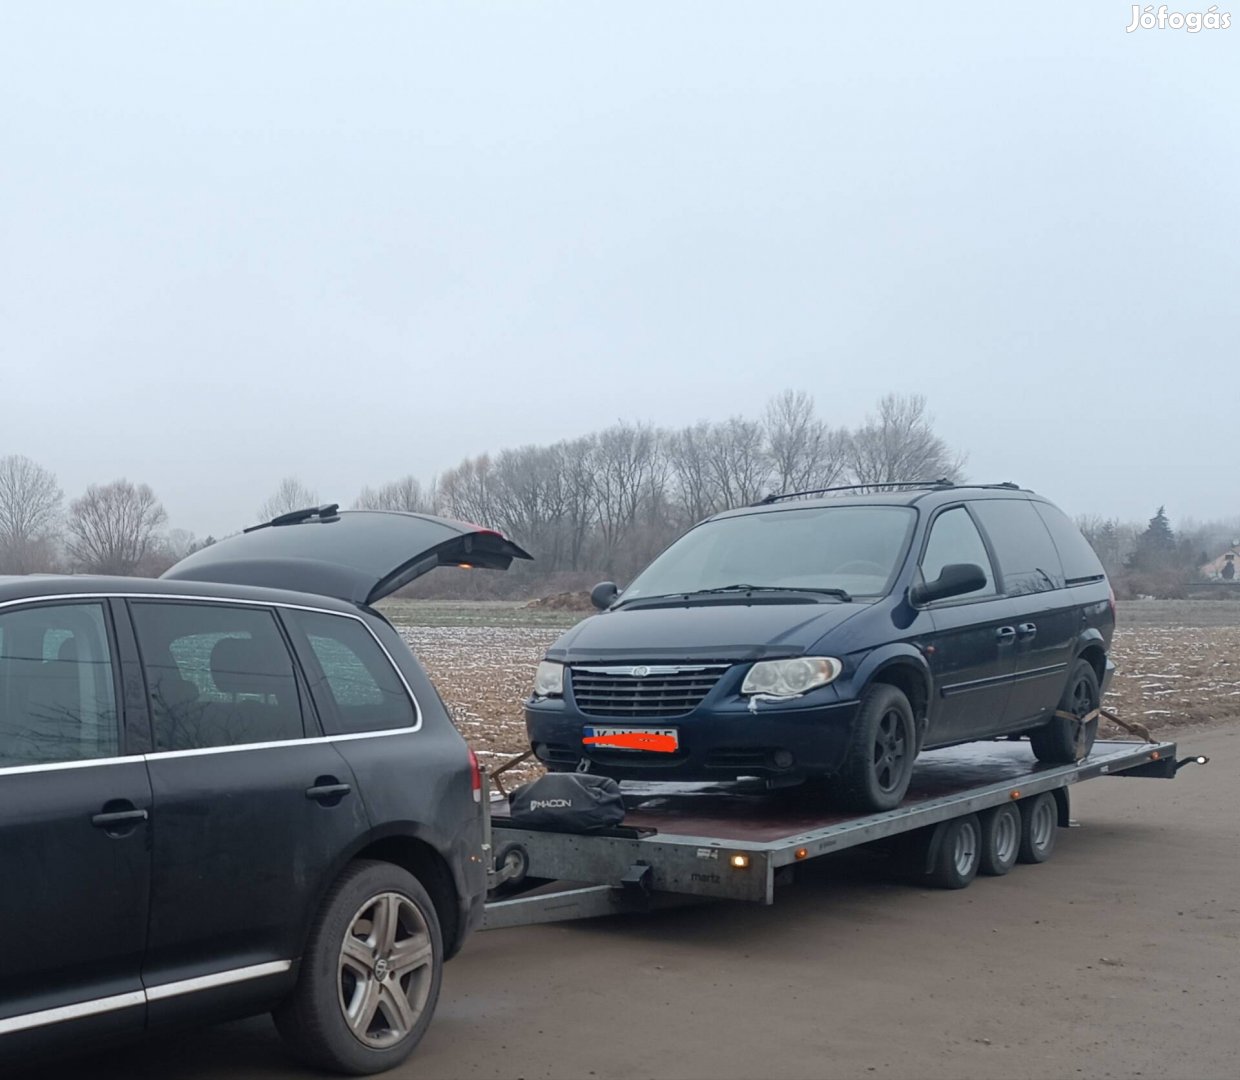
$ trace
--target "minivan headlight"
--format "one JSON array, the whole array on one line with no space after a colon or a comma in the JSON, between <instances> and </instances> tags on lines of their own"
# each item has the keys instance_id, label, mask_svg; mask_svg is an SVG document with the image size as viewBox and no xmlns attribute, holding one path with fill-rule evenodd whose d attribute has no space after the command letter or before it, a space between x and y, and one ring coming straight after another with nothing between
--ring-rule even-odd
<instances>
[{"instance_id":1,"label":"minivan headlight","mask_svg":"<svg viewBox=\"0 0 1240 1080\"><path fill-rule=\"evenodd\" d=\"M539 663L536 673L534 684L534 695L540 697L562 696L563 692L563 681L564 665L554 662L545 660Z\"/></svg>"},{"instance_id":2,"label":"minivan headlight","mask_svg":"<svg viewBox=\"0 0 1240 1080\"><path fill-rule=\"evenodd\" d=\"M775 697L797 697L810 690L830 683L841 674L843 665L838 659L829 657L802 657L793 659L756 662L745 677L741 689L742 695L759 695Z\"/></svg>"}]
</instances>

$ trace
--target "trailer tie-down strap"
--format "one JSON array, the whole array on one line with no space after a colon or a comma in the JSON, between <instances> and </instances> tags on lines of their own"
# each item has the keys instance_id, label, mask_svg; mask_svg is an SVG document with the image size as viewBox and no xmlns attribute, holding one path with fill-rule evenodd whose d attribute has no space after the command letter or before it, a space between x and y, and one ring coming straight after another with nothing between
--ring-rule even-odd
<instances>
[{"instance_id":1,"label":"trailer tie-down strap","mask_svg":"<svg viewBox=\"0 0 1240 1080\"><path fill-rule=\"evenodd\" d=\"M1076 725L1077 741L1080 742L1085 728L1090 722L1101 716L1125 731L1139 737L1149 744L1156 742L1147 728L1138 722L1132 721L1125 721L1109 710L1102 708L1096 708L1084 716L1079 718L1073 714L1063 710L1058 710L1053 714L1057 718L1069 721Z\"/></svg>"}]
</instances>

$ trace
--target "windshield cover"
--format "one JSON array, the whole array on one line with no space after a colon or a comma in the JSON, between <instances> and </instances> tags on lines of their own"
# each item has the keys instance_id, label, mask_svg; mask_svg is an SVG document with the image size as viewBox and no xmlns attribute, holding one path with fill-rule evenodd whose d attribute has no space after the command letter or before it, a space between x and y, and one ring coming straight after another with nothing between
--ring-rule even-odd
<instances>
[{"instance_id":1,"label":"windshield cover","mask_svg":"<svg viewBox=\"0 0 1240 1080\"><path fill-rule=\"evenodd\" d=\"M813 589L842 589L852 596L879 596L888 593L916 517L910 507L871 505L847 507L807 507L713 519L691 530L660 554L622 593L620 601L696 592L739 585Z\"/></svg>"}]
</instances>

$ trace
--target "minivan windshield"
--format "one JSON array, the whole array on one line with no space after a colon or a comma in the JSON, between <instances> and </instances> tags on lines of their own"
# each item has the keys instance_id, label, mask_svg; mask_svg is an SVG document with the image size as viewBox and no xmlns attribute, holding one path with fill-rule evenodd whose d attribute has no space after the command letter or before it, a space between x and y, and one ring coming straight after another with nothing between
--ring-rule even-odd
<instances>
[{"instance_id":1,"label":"minivan windshield","mask_svg":"<svg viewBox=\"0 0 1240 1080\"><path fill-rule=\"evenodd\" d=\"M881 596L889 590L916 517L910 507L869 505L846 507L820 506L761 512L711 520L689 531L658 556L622 593L620 602L744 586L775 589L842 590L851 596Z\"/></svg>"}]
</instances>

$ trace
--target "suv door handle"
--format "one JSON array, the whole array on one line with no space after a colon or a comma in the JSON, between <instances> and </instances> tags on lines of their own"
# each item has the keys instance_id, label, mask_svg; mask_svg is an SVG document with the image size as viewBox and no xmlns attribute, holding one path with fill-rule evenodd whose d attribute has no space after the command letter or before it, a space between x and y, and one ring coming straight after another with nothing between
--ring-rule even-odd
<instances>
[{"instance_id":1,"label":"suv door handle","mask_svg":"<svg viewBox=\"0 0 1240 1080\"><path fill-rule=\"evenodd\" d=\"M1030 622L1021 624L1017 628L1017 633L1020 638L1033 638L1036 634L1037 628L1035 623Z\"/></svg>"},{"instance_id":2,"label":"suv door handle","mask_svg":"<svg viewBox=\"0 0 1240 1080\"><path fill-rule=\"evenodd\" d=\"M134 808L131 803L129 809L100 812L91 817L92 826L103 829L111 835L116 836L122 835L128 831L128 826L135 825L139 822L147 820L148 816L147 810Z\"/></svg>"},{"instance_id":3,"label":"suv door handle","mask_svg":"<svg viewBox=\"0 0 1240 1080\"><path fill-rule=\"evenodd\" d=\"M326 805L334 805L351 792L351 784L337 782L334 777L320 777L315 785L306 789L306 797Z\"/></svg>"},{"instance_id":4,"label":"suv door handle","mask_svg":"<svg viewBox=\"0 0 1240 1080\"><path fill-rule=\"evenodd\" d=\"M1007 644L1015 641L1017 632L1012 626L1004 626L997 629L995 635L1000 644Z\"/></svg>"}]
</instances>

